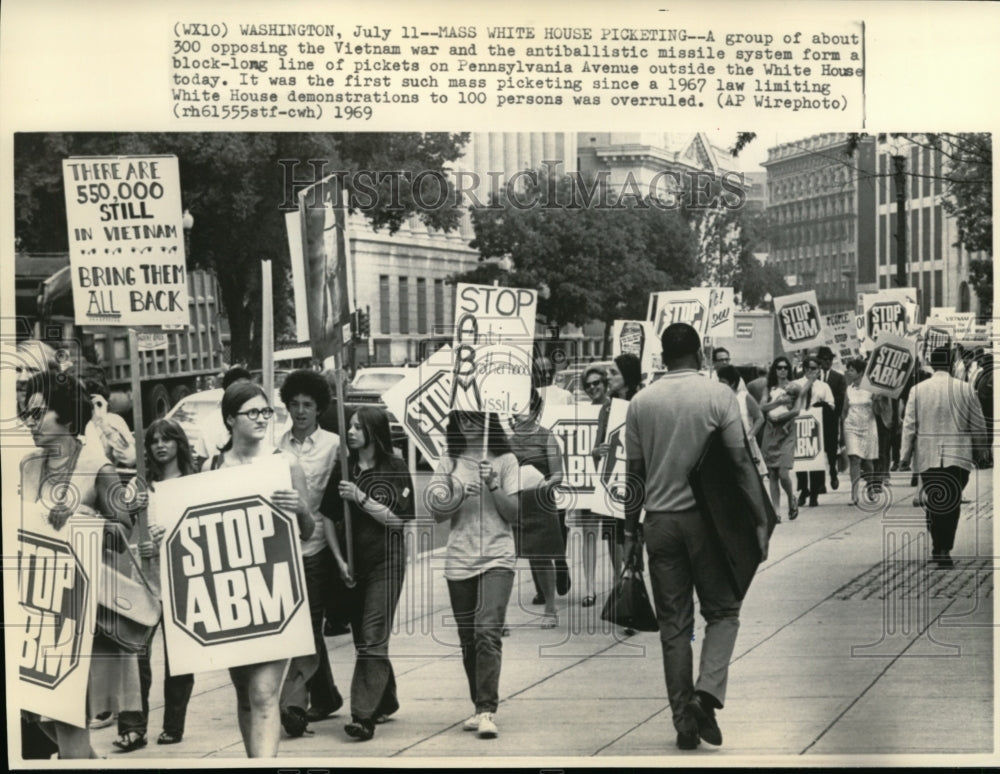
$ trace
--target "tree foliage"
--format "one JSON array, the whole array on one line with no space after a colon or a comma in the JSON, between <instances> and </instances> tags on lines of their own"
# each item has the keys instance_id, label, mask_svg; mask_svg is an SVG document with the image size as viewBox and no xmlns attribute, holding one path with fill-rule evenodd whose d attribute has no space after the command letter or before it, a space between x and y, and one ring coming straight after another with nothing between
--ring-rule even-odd
<instances>
[{"instance_id":1,"label":"tree foliage","mask_svg":"<svg viewBox=\"0 0 1000 774\"><path fill-rule=\"evenodd\" d=\"M489 275L512 285L536 288L544 284L551 292L539 301L539 311L550 325L581 324L597 319L609 326L614 319L642 319L645 315L650 291L689 287L698 283L699 269L695 259L695 239L683 209L636 196L587 196L581 193L578 177L568 176L549 178L542 172L517 195L491 199L491 205L471 209L476 236L471 244L483 258L510 256L514 271L508 274L496 268L486 270ZM479 268L454 279L471 282L483 273Z\"/></svg>"},{"instance_id":2,"label":"tree foliage","mask_svg":"<svg viewBox=\"0 0 1000 774\"><path fill-rule=\"evenodd\" d=\"M447 231L457 226L460 217L454 187L443 175L445 166L460 156L468 135L441 133L357 133L71 133L18 134L15 139L15 182L16 236L19 249L28 252L66 252L68 247L61 163L68 156L155 154L174 154L179 160L183 204L196 220L190 236L190 268L213 268L218 279L232 337L232 360L257 361L260 350L260 261L273 260L276 330L289 320L292 295L284 211L295 206L295 191L329 174L342 173L352 211L361 211L374 226L393 233L413 214L430 227ZM430 189L421 196L405 181L423 172ZM374 173L366 176L353 175L363 169ZM431 189L440 185L440 197Z\"/></svg>"}]
</instances>

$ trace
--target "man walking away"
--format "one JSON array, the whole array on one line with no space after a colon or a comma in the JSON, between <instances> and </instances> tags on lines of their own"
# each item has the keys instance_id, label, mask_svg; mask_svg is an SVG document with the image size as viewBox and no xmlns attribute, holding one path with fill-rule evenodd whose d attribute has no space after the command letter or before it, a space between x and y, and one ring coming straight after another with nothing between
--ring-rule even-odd
<instances>
[{"instance_id":1,"label":"man walking away","mask_svg":"<svg viewBox=\"0 0 1000 774\"><path fill-rule=\"evenodd\" d=\"M700 339L694 327L678 322L667 327L660 338L668 374L637 394L628 407L626 426L626 443L631 490L639 493L626 504L625 555L640 563L643 535L638 532L638 518L643 505L647 511L644 527L654 599L660 631L667 691L677 734L677 745L682 749L695 749L700 739L714 745L722 744L722 736L714 712L724 706L729 666L739 625L740 601L730 585L722 554L698 508L687 478L714 431L720 430L736 471L736 482L752 507L761 561L767 556L768 539L767 520L759 478L745 446L743 426L735 395L727 385L701 377L702 356ZM697 684L693 679L691 636L694 625L693 595L695 588L706 627Z\"/></svg>"},{"instance_id":2,"label":"man walking away","mask_svg":"<svg viewBox=\"0 0 1000 774\"><path fill-rule=\"evenodd\" d=\"M962 493L968 481L973 462L984 465L988 457L986 442L986 425L979 401L970 385L949 375L951 360L949 347L939 347L931 353L930 364L934 370L933 376L914 386L907 401L902 440L902 459L904 466L915 456L913 468L920 473L922 498L932 543L932 562L940 568L954 567L951 555L960 515Z\"/></svg>"}]
</instances>

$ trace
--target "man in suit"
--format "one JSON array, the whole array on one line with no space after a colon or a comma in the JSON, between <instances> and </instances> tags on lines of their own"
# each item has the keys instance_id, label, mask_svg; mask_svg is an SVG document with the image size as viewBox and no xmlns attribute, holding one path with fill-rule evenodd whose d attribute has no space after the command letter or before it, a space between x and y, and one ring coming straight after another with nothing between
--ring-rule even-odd
<instances>
[{"instance_id":1,"label":"man in suit","mask_svg":"<svg viewBox=\"0 0 1000 774\"><path fill-rule=\"evenodd\" d=\"M827 413L835 411L835 401L830 387L820 379L821 369L819 358L814 354L808 354L803 361L803 376L793 382L800 390L797 407L801 410L821 406L823 414L824 452L828 454L830 433L836 439L837 428L828 429ZM813 470L813 471L797 473L797 484L799 492L798 505L803 506L808 498L810 507L818 506L818 495L826 493L824 470Z\"/></svg>"},{"instance_id":2,"label":"man in suit","mask_svg":"<svg viewBox=\"0 0 1000 774\"><path fill-rule=\"evenodd\" d=\"M827 383L834 398L834 408L832 409L824 405L823 412L824 440L829 466L831 489L836 490L839 486L837 460L838 456L840 423L846 395L846 380L842 374L832 369L834 354L829 347L823 346L818 349L817 356L821 370L819 380Z\"/></svg>"},{"instance_id":3,"label":"man in suit","mask_svg":"<svg viewBox=\"0 0 1000 774\"><path fill-rule=\"evenodd\" d=\"M930 364L934 371L933 376L912 387L906 406L902 443L902 462L907 465L915 455L914 469L919 471L928 530L932 540L932 562L942 569L955 566L951 556L960 515L962 494L974 464L984 465L988 456L986 425L980 404L972 387L963 381L950 376L951 354L948 347L939 347L931 353Z\"/></svg>"}]
</instances>

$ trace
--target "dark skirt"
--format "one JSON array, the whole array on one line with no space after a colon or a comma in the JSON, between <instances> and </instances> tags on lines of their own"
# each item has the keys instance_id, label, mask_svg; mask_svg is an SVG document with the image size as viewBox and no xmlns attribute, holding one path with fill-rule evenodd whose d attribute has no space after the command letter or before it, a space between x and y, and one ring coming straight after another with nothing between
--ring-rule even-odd
<instances>
[{"instance_id":1,"label":"dark skirt","mask_svg":"<svg viewBox=\"0 0 1000 774\"><path fill-rule=\"evenodd\" d=\"M513 525L514 538L518 556L530 558L556 558L565 556L565 544L560 524L560 515L546 489L531 489L518 493L519 511L517 523Z\"/></svg>"}]
</instances>

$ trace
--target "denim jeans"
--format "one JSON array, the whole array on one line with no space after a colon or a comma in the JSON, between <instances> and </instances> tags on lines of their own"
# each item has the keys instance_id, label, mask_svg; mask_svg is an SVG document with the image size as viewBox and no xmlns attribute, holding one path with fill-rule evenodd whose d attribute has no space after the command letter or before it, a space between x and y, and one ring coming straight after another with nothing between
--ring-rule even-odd
<instances>
[{"instance_id":1,"label":"denim jeans","mask_svg":"<svg viewBox=\"0 0 1000 774\"><path fill-rule=\"evenodd\" d=\"M335 581L338 570L332 553L327 547L313 556L303 557L304 570L315 649L313 654L292 658L280 698L280 705L283 710L291 705L306 709L311 697L313 705L319 709L327 709L336 704L335 697L339 695L330 671L323 631L324 609L329 595L335 593L339 585ZM321 678L321 682L310 681L314 676ZM320 697L329 698L328 703L319 701Z\"/></svg>"},{"instance_id":2,"label":"denim jeans","mask_svg":"<svg viewBox=\"0 0 1000 774\"><path fill-rule=\"evenodd\" d=\"M355 568L358 602L351 611L351 628L356 650L356 659L351 686L351 715L356 720L373 720L380 715L390 715L399 709L394 671L389 658L389 638L398 601L404 578L405 566L402 560L398 557L377 564L369 568Z\"/></svg>"},{"instance_id":3,"label":"denim jeans","mask_svg":"<svg viewBox=\"0 0 1000 774\"><path fill-rule=\"evenodd\" d=\"M172 676L169 669L169 654L165 654L165 674L163 686L165 704L164 709L163 730L175 736L183 736L187 707L193 690L194 674ZM152 680L149 647L145 652L138 655L139 671L142 711L123 711L119 713L118 722L119 735L132 731L147 733L149 705L148 701Z\"/></svg>"},{"instance_id":4,"label":"denim jeans","mask_svg":"<svg viewBox=\"0 0 1000 774\"><path fill-rule=\"evenodd\" d=\"M464 667L468 680L471 697L477 712L496 712L499 701L499 684L502 650L502 633L506 611L513 585L514 571L504 568L494 568L472 578L447 581L452 608L458 629Z\"/></svg>"},{"instance_id":5,"label":"denim jeans","mask_svg":"<svg viewBox=\"0 0 1000 774\"><path fill-rule=\"evenodd\" d=\"M729 666L739 626L740 603L729 584L722 556L712 540L705 522L697 510L678 512L647 513L644 528L654 605L659 625L667 690L675 727L679 731L685 730L684 712L696 689L714 696L720 706L724 705ZM706 622L697 685L693 679L693 659L691 641L694 625L693 593L697 591L700 610Z\"/></svg>"}]
</instances>

